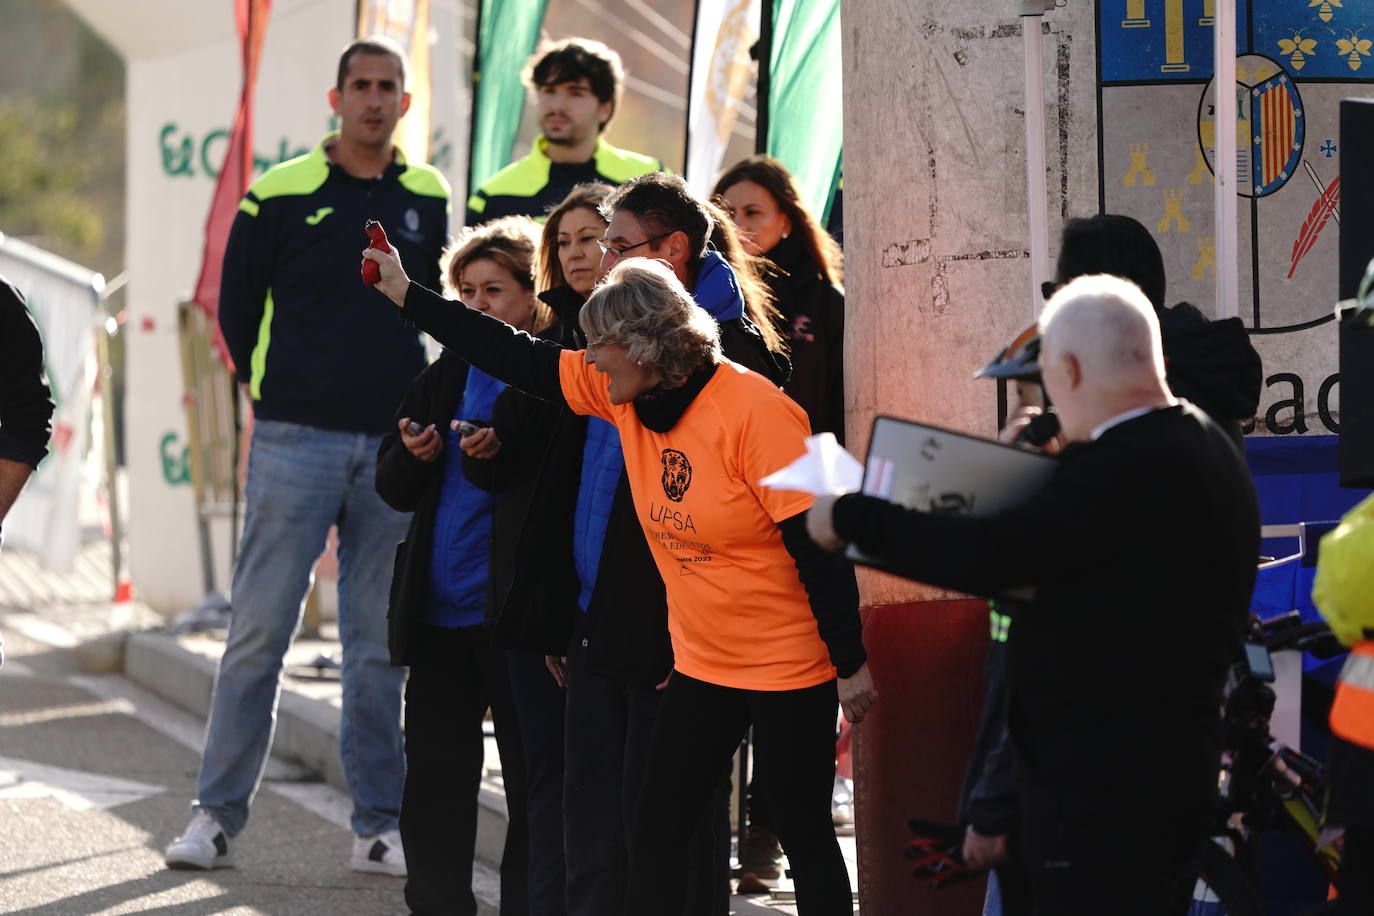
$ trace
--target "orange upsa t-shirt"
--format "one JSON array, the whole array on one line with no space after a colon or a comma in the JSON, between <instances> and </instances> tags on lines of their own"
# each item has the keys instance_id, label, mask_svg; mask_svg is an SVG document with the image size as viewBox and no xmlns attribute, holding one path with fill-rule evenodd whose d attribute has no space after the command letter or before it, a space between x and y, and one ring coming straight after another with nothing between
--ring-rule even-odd
<instances>
[{"instance_id":1,"label":"orange upsa t-shirt","mask_svg":"<svg viewBox=\"0 0 1374 916\"><path fill-rule=\"evenodd\" d=\"M611 405L607 377L585 362L582 350L561 353L560 380L564 397L575 412L601 417L618 427L635 509L666 587L675 669L693 678L722 686L759 690L788 690L815 686L836 676L791 555L786 549L776 523L810 508L812 495L763 487L757 482L803 455L809 426L804 410L767 379L733 362L724 361L671 430L658 434L641 424L631 404Z\"/></svg>"}]
</instances>

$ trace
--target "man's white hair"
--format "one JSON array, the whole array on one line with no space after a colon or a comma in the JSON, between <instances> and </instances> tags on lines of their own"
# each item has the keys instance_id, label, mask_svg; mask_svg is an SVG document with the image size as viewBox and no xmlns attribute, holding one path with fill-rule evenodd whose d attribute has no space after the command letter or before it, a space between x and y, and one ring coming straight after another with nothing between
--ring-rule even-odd
<instances>
[{"instance_id":1,"label":"man's white hair","mask_svg":"<svg viewBox=\"0 0 1374 916\"><path fill-rule=\"evenodd\" d=\"M1082 366L1100 370L1134 373L1149 371L1161 379L1165 375L1158 318L1148 298L1135 284L1121 278L1105 274L1081 276L1059 289L1046 305L1039 322L1043 350L1072 354Z\"/></svg>"}]
</instances>

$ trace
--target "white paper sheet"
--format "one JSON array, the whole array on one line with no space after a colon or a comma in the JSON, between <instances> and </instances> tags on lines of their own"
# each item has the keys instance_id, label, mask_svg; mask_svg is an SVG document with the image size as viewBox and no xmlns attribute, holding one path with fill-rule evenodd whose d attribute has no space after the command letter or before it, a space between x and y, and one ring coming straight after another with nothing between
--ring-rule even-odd
<instances>
[{"instance_id":1,"label":"white paper sheet","mask_svg":"<svg viewBox=\"0 0 1374 916\"><path fill-rule=\"evenodd\" d=\"M842 447L830 431L805 438L807 453L789 465L763 478L759 484L772 488L801 491L817 495L840 495L859 491L863 481L863 465Z\"/></svg>"}]
</instances>

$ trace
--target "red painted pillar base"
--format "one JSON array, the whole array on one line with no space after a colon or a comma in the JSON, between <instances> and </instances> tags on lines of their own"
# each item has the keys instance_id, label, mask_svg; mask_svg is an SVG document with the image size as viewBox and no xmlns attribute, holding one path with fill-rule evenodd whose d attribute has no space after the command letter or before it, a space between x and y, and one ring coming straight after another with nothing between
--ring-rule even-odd
<instances>
[{"instance_id":1,"label":"red painted pillar base","mask_svg":"<svg viewBox=\"0 0 1374 916\"><path fill-rule=\"evenodd\" d=\"M985 882L980 880L936 891L911 876L904 848L912 837L906 822L909 817L951 822L955 819L965 765L976 734L982 699L983 666L989 640L987 601L967 598L863 608L864 640L880 700L864 722L854 730L857 842L861 911L866 916L899 916L905 914L975 916L981 912Z\"/></svg>"}]
</instances>

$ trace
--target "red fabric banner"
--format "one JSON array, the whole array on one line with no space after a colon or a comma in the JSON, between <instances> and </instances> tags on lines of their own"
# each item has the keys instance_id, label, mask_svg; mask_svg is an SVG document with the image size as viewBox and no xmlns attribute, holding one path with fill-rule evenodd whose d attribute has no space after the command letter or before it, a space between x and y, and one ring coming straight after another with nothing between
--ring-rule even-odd
<instances>
[{"instance_id":1,"label":"red fabric banner","mask_svg":"<svg viewBox=\"0 0 1374 916\"><path fill-rule=\"evenodd\" d=\"M270 14L271 0L234 0L236 21L241 44L243 85L226 155L222 165L207 217L202 264L193 299L213 318L217 316L223 258L229 233L241 198L251 183L253 162L252 129L253 101L258 64ZM232 362L216 324L214 345L220 357L232 370Z\"/></svg>"}]
</instances>

